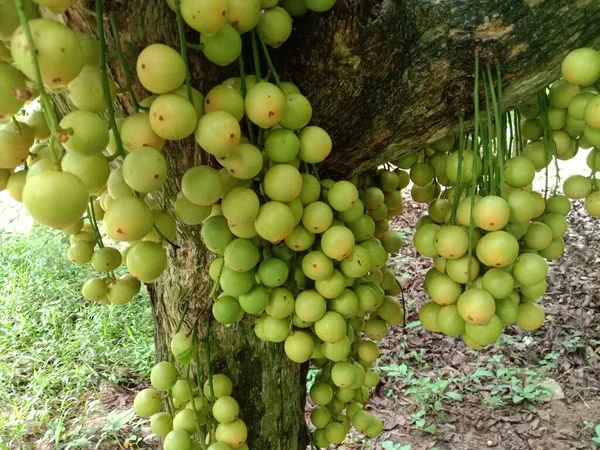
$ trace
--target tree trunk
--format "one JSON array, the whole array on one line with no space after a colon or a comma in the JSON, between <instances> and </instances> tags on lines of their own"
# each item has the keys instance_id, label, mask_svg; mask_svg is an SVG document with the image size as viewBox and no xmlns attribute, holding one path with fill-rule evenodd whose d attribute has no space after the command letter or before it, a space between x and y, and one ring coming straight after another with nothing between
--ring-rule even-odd
<instances>
[{"instance_id":1,"label":"tree trunk","mask_svg":"<svg viewBox=\"0 0 600 450\"><path fill-rule=\"evenodd\" d=\"M313 123L324 127L333 137L334 151L323 168L337 178L344 178L387 161L452 131L459 113L464 113L468 125L470 116L474 53L480 52L484 62L500 62L505 88L505 105L511 108L559 76L559 63L569 49L600 43L600 4L595 0L339 0L333 11L323 14L312 13L296 20L292 38L272 54L281 78L295 82L313 105ZM306 370L285 358L281 345L261 343L255 336L249 318L228 328L215 323L209 328L213 372L229 373L235 385L234 395L240 402L241 416L249 426L249 444L253 449L298 450L307 446L303 423ZM186 321L190 325L199 317L199 336L204 336L211 318L210 283L206 268L211 257L201 243L198 227L179 227L178 250L170 249L169 268L156 284L149 286L156 327L157 359L166 358L169 340L185 307L189 308ZM135 55L149 43L159 42L178 47L175 19L163 0L105 0L105 9L116 14L120 30L120 38L128 56L130 70L135 74ZM170 166L170 176L162 197L153 200L170 210L183 172L194 164L192 139L171 144L165 150ZM205 94L212 86L237 73L237 67L216 68L198 52L191 52L192 84ZM67 13L67 20L75 29L96 34L92 0L82 0ZM111 63L115 80L122 85L122 76L115 61ZM188 29L187 41L198 42L198 34ZM138 84L134 87L141 99L145 94ZM119 96L122 109L127 109L127 100Z\"/></svg>"}]
</instances>

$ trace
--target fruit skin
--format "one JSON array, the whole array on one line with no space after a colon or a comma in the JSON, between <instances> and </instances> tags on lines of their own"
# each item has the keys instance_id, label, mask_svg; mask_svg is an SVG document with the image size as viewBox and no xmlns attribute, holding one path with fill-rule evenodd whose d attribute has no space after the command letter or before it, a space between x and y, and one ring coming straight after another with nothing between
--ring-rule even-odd
<instances>
[{"instance_id":1,"label":"fruit skin","mask_svg":"<svg viewBox=\"0 0 600 450\"><path fill-rule=\"evenodd\" d=\"M178 88L185 81L185 64L182 58L177 51L170 47L163 44L151 44L140 53L137 60L137 72L138 78L144 87L154 94L162 94L170 92Z\"/></svg>"},{"instance_id":2,"label":"fruit skin","mask_svg":"<svg viewBox=\"0 0 600 450\"><path fill-rule=\"evenodd\" d=\"M29 214L37 221L52 228L61 229L71 225L81 217L87 208L88 200L87 188L79 178L67 172L46 171L27 181L23 190L23 202Z\"/></svg>"}]
</instances>

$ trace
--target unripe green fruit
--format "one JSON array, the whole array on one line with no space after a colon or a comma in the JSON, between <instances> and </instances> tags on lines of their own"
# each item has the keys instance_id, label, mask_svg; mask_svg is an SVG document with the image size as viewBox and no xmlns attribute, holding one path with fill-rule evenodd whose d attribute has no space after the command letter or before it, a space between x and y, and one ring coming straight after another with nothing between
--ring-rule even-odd
<instances>
[{"instance_id":1,"label":"unripe green fruit","mask_svg":"<svg viewBox=\"0 0 600 450\"><path fill-rule=\"evenodd\" d=\"M240 410L238 402L233 398L229 396L224 396L217 399L214 404L212 409L213 417L220 423L229 423L238 418Z\"/></svg>"},{"instance_id":2,"label":"unripe green fruit","mask_svg":"<svg viewBox=\"0 0 600 450\"><path fill-rule=\"evenodd\" d=\"M306 332L297 331L290 334L285 340L284 349L287 356L293 361L299 363L304 363L310 359L314 349L314 341L312 335Z\"/></svg>"},{"instance_id":3,"label":"unripe green fruit","mask_svg":"<svg viewBox=\"0 0 600 450\"><path fill-rule=\"evenodd\" d=\"M158 363L152 368L150 376L151 383L153 387L159 391L167 391L172 388L177 380L178 373L176 368L171 362L163 361Z\"/></svg>"},{"instance_id":4,"label":"unripe green fruit","mask_svg":"<svg viewBox=\"0 0 600 450\"><path fill-rule=\"evenodd\" d=\"M148 388L139 392L135 397L133 406L136 414L142 417L150 417L160 411L161 405L162 403L159 392L154 389Z\"/></svg>"},{"instance_id":5,"label":"unripe green fruit","mask_svg":"<svg viewBox=\"0 0 600 450\"><path fill-rule=\"evenodd\" d=\"M286 10L278 6L274 6L263 11L260 18L258 26L259 32L267 45L276 48L280 47L289 37L292 31L292 19Z\"/></svg>"},{"instance_id":6,"label":"unripe green fruit","mask_svg":"<svg viewBox=\"0 0 600 450\"><path fill-rule=\"evenodd\" d=\"M156 436L163 437L167 435L173 428L173 419L171 415L165 412L159 412L151 416L151 430Z\"/></svg>"},{"instance_id":7,"label":"unripe green fruit","mask_svg":"<svg viewBox=\"0 0 600 450\"><path fill-rule=\"evenodd\" d=\"M157 94L164 94L172 91L178 88L185 80L185 64L179 53L171 47L161 44L152 44L145 48L138 56L136 65L138 78L144 87L151 92Z\"/></svg>"},{"instance_id":8,"label":"unripe green fruit","mask_svg":"<svg viewBox=\"0 0 600 450\"><path fill-rule=\"evenodd\" d=\"M237 60L241 53L242 49L242 41L239 32L232 26L228 24L223 24L219 30L213 35L202 33L200 37L200 43L204 54L209 61L220 66L226 66Z\"/></svg>"},{"instance_id":9,"label":"unripe green fruit","mask_svg":"<svg viewBox=\"0 0 600 450\"><path fill-rule=\"evenodd\" d=\"M164 442L163 446L163 450L192 450L192 443L191 439L189 435L186 431L182 430L173 430L166 436Z\"/></svg>"}]
</instances>

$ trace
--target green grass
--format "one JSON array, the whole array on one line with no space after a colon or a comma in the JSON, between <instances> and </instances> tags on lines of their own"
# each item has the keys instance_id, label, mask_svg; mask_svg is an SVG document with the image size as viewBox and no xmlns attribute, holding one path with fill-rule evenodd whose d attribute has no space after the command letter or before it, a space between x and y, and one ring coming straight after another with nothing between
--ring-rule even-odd
<instances>
[{"instance_id":1,"label":"green grass","mask_svg":"<svg viewBox=\"0 0 600 450\"><path fill-rule=\"evenodd\" d=\"M93 273L89 267L72 265L65 256L70 240L61 233L35 226L29 234L9 234L0 229L0 271L2 278L0 289L0 443L12 448L30 448L32 441L42 440L56 448L76 448L64 445L69 424L78 423L92 408L99 409L94 395L100 383L124 383L140 380L148 376L154 354L153 329L150 305L146 294L137 296L130 304L120 307L104 306L90 303L82 298L80 291L82 283ZM76 439L71 430L68 440ZM79 448L92 448L86 444Z\"/></svg>"}]
</instances>

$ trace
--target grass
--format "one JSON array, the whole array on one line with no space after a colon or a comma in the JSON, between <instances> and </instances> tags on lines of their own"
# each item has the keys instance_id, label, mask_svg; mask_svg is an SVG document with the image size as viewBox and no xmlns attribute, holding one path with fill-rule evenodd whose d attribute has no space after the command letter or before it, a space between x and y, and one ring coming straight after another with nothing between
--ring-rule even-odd
<instances>
[{"instance_id":1,"label":"grass","mask_svg":"<svg viewBox=\"0 0 600 450\"><path fill-rule=\"evenodd\" d=\"M65 445L65 441L81 441L85 432L84 427L75 427L79 432L74 434L71 425L79 423L92 411L101 408L95 396L101 383L114 384L136 382L147 376L152 363L154 350L152 317L149 302L145 293L123 307L104 306L87 302L80 294L81 284L93 274L89 267L72 265L65 256L70 240L61 233L35 225L28 234L12 234L0 229L0 270L4 278L0 290L0 447L29 449L34 441L51 444L51 448L93 448L83 441L81 446Z\"/></svg>"}]
</instances>

